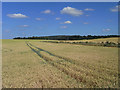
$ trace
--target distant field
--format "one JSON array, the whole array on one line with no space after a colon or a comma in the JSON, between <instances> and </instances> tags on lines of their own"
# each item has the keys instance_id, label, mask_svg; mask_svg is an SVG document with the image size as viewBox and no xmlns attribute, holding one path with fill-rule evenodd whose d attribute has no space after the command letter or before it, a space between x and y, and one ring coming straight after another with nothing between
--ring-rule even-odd
<instances>
[{"instance_id":1,"label":"distant field","mask_svg":"<svg viewBox=\"0 0 120 90\"><path fill-rule=\"evenodd\" d=\"M90 88L101 87L105 88L112 87L110 88L117 87L118 87L118 48L89 46L81 45L70 44L58 43L52 43L40 42L40 40L3 40L2 53L2 82L3 88L75 88ZM92 41L99 42L109 40L113 42L117 42L117 38L108 38L110 39L105 38L107 39L102 39L90 40ZM83 40L81 41L85 41L87 40Z\"/></svg>"},{"instance_id":2,"label":"distant field","mask_svg":"<svg viewBox=\"0 0 120 90\"><path fill-rule=\"evenodd\" d=\"M120 42L118 39L119 38L114 37L116 38L106 38L96 39L84 40L71 40L72 43L73 41L76 42L81 42L79 41L83 42L87 42L85 41L90 42L97 42L95 43L106 42L107 41L116 43Z\"/></svg>"}]
</instances>

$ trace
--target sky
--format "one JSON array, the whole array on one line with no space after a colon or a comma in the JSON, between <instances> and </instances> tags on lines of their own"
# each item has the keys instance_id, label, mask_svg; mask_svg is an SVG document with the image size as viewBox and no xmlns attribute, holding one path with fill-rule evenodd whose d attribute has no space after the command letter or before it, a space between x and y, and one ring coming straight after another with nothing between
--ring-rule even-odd
<instances>
[{"instance_id":1,"label":"sky","mask_svg":"<svg viewBox=\"0 0 120 90\"><path fill-rule=\"evenodd\" d=\"M15 37L22 37L39 36L43 36L62 35L82 35L80 36L87 35L114 35L118 34L118 3L116 2L3 2L2 5L2 38L5 39L11 39Z\"/></svg>"}]
</instances>

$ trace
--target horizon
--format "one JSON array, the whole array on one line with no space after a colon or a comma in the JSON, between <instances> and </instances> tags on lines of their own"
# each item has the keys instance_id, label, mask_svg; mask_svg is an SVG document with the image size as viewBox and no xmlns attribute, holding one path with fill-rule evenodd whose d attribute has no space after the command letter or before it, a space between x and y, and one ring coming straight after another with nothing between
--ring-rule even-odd
<instances>
[{"instance_id":1,"label":"horizon","mask_svg":"<svg viewBox=\"0 0 120 90\"><path fill-rule=\"evenodd\" d=\"M118 35L118 3L116 2L76 2L78 3L72 2L26 2L3 2L2 7L2 13L3 19L2 23L3 27L2 32L2 39L12 39L16 37L23 37L40 36L44 36L63 35L78 35L82 36L87 35Z\"/></svg>"}]
</instances>

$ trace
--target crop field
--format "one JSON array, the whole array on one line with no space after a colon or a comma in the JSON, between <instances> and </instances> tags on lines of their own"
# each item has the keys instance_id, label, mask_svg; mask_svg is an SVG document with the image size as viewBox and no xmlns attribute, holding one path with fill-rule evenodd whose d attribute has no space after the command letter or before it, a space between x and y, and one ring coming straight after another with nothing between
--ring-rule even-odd
<instances>
[{"instance_id":1,"label":"crop field","mask_svg":"<svg viewBox=\"0 0 120 90\"><path fill-rule=\"evenodd\" d=\"M55 43L39 42L42 40L3 40L2 47L2 84L3 88L99 88L97 87L106 88L110 87L113 88L117 88L118 86L118 48L116 47L103 47L95 46L77 45L73 44ZM112 41L116 41L116 39Z\"/></svg>"},{"instance_id":2,"label":"crop field","mask_svg":"<svg viewBox=\"0 0 120 90\"><path fill-rule=\"evenodd\" d=\"M106 41L109 41L109 42L114 42L114 43L117 43L120 42L119 40L120 38L114 37L112 38L91 39L91 40L71 40L71 41L69 41L69 42L80 42L81 41L81 42L95 42L95 43L106 42ZM67 42L68 42L68 41Z\"/></svg>"}]
</instances>

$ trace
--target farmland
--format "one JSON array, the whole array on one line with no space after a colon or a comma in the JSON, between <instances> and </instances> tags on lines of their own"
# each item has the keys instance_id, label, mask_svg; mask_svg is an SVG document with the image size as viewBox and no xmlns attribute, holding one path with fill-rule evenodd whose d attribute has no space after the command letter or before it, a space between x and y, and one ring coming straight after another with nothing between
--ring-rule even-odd
<instances>
[{"instance_id":1,"label":"farmland","mask_svg":"<svg viewBox=\"0 0 120 90\"><path fill-rule=\"evenodd\" d=\"M40 42L43 40L3 40L2 53L2 82L3 88L90 88L101 87L105 88L112 87L110 88L117 87L118 87L118 48L116 47L104 47L94 46L78 45L72 44L56 43L52 43ZM118 39L114 38L114 39L105 38L107 39L102 39L92 40L95 41L104 41L109 40L116 43Z\"/></svg>"},{"instance_id":2,"label":"farmland","mask_svg":"<svg viewBox=\"0 0 120 90\"><path fill-rule=\"evenodd\" d=\"M73 44L83 45L94 46L98 46L111 47L118 47L119 49L120 45L119 39L117 36L116 38L112 37L113 38L106 38L92 39L78 40L47 40L43 41L43 40L40 42L45 42L56 43L60 43Z\"/></svg>"},{"instance_id":3,"label":"farmland","mask_svg":"<svg viewBox=\"0 0 120 90\"><path fill-rule=\"evenodd\" d=\"M97 43L109 41L110 42L118 43L118 41L119 43L118 38L114 37L116 38L112 37L114 38L105 38L97 39L85 40L71 40L71 42L81 42L79 41L84 42L96 42Z\"/></svg>"}]
</instances>

